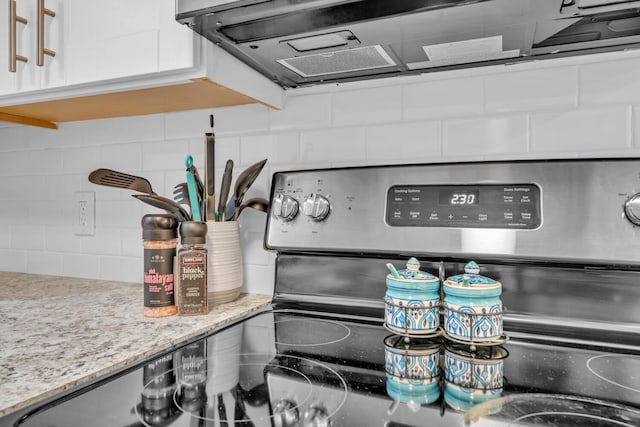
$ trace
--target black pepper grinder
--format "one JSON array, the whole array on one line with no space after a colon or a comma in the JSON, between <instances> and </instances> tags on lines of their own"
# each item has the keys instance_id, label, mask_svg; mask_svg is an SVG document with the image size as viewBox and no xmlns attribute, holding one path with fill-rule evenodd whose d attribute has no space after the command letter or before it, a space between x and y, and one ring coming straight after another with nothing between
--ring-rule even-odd
<instances>
[{"instance_id":1,"label":"black pepper grinder","mask_svg":"<svg viewBox=\"0 0 640 427\"><path fill-rule=\"evenodd\" d=\"M177 296L178 314L183 315L196 315L208 313L207 264L207 251L206 246L207 223L190 221L181 223L180 228L181 245L178 255L178 291Z\"/></svg>"}]
</instances>

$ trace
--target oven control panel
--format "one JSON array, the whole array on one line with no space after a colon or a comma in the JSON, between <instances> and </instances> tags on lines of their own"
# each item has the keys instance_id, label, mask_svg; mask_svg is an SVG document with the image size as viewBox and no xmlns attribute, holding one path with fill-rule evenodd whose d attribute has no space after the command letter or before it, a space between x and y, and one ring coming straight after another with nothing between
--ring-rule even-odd
<instances>
[{"instance_id":1,"label":"oven control panel","mask_svg":"<svg viewBox=\"0 0 640 427\"><path fill-rule=\"evenodd\" d=\"M272 180L270 213L265 234L265 247L283 252L330 252L362 254L368 253L466 257L485 255L544 260L548 259L579 262L640 264L640 159L573 159L562 160L474 162L356 167L276 172Z\"/></svg>"},{"instance_id":2,"label":"oven control panel","mask_svg":"<svg viewBox=\"0 0 640 427\"><path fill-rule=\"evenodd\" d=\"M540 188L534 184L510 184L490 185L435 185L393 186L387 191L386 223L391 226L442 227L521 229L536 229L542 224L541 199Z\"/></svg>"}]
</instances>

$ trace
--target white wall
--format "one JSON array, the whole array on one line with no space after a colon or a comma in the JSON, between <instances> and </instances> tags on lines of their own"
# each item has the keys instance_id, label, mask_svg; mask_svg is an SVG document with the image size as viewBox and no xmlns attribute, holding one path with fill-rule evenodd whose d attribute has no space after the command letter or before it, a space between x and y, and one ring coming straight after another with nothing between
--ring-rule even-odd
<instances>
[{"instance_id":1,"label":"white wall","mask_svg":"<svg viewBox=\"0 0 640 427\"><path fill-rule=\"evenodd\" d=\"M640 55L634 52L504 67L300 89L290 94L284 110L272 111L259 105L60 124L59 131L3 125L0 131L0 270L142 282L140 217L146 212L154 212L129 196L132 192L93 185L86 180L89 173L100 166L148 177L157 193L171 197L173 185L184 180L184 156L193 153L197 166L202 167L204 132L208 131L208 115L214 112L216 119L218 184L226 158L236 162L236 176L243 167L263 158L268 158L267 168L246 197L267 196L270 175L277 170L350 165L499 159L640 156ZM245 289L251 292L272 293L275 257L261 248L265 214L246 210L241 219L245 269ZM89 190L96 191L97 221L96 236L74 236L72 224L74 191Z\"/></svg>"}]
</instances>

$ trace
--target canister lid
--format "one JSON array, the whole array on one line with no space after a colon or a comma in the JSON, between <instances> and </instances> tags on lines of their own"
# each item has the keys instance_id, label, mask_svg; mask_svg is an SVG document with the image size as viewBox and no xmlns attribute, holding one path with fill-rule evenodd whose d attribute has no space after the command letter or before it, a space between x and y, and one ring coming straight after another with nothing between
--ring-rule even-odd
<instances>
[{"instance_id":1,"label":"canister lid","mask_svg":"<svg viewBox=\"0 0 640 427\"><path fill-rule=\"evenodd\" d=\"M464 274L460 274L449 277L445 282L447 285L451 285L465 287L480 287L484 289L491 287L501 287L501 283L491 278L480 275L480 267L476 262L471 261L465 265L465 270Z\"/></svg>"},{"instance_id":2,"label":"canister lid","mask_svg":"<svg viewBox=\"0 0 640 427\"><path fill-rule=\"evenodd\" d=\"M203 244L206 242L207 226L206 222L185 221L180 224L180 228L181 244Z\"/></svg>"},{"instance_id":3,"label":"canister lid","mask_svg":"<svg viewBox=\"0 0 640 427\"><path fill-rule=\"evenodd\" d=\"M143 231L143 240L169 240L177 238L177 230L178 222L175 216L171 214L148 214L143 216L141 223Z\"/></svg>"},{"instance_id":4,"label":"canister lid","mask_svg":"<svg viewBox=\"0 0 640 427\"><path fill-rule=\"evenodd\" d=\"M429 273L420 270L420 263L414 256L407 261L405 269L397 270L397 278L393 273L394 269L392 270L392 266L388 268L393 271L392 272L391 277L397 280L418 281L431 281L435 279L437 280L436 277Z\"/></svg>"}]
</instances>

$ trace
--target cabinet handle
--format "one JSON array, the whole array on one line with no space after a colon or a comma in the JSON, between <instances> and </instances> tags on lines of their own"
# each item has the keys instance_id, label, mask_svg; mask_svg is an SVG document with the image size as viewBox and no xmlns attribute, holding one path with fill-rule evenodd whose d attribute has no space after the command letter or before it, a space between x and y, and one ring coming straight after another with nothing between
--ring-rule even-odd
<instances>
[{"instance_id":1,"label":"cabinet handle","mask_svg":"<svg viewBox=\"0 0 640 427\"><path fill-rule=\"evenodd\" d=\"M44 0L38 0L38 20L37 55L37 60L36 62L37 66L44 66L44 54L48 55L55 58L56 53L55 51L48 49L44 47L45 19L45 15L52 17L52 18L56 16L55 12L46 8L45 9Z\"/></svg>"},{"instance_id":2,"label":"cabinet handle","mask_svg":"<svg viewBox=\"0 0 640 427\"><path fill-rule=\"evenodd\" d=\"M10 29L9 33L10 43L9 72L16 72L17 61L21 61L26 63L29 60L25 57L17 54L16 50L17 48L17 24L18 22L26 25L28 21L24 18L17 15L16 10L16 0L10 0L9 5Z\"/></svg>"}]
</instances>

